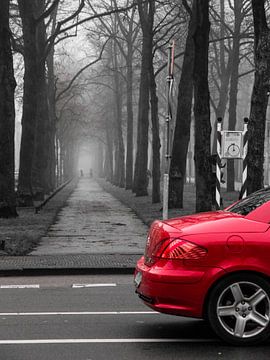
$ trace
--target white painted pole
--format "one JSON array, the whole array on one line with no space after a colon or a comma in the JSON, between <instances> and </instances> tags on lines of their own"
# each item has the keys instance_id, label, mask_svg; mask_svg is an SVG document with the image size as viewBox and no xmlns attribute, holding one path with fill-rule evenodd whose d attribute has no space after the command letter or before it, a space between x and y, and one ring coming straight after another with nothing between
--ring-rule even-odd
<instances>
[{"instance_id":1,"label":"white painted pole","mask_svg":"<svg viewBox=\"0 0 270 360\"><path fill-rule=\"evenodd\" d=\"M216 209L220 209L221 201L221 156L222 156L221 152L221 148L222 132L221 134L222 126L222 118L218 118L217 121L217 149L216 168Z\"/></svg>"},{"instance_id":2,"label":"white painted pole","mask_svg":"<svg viewBox=\"0 0 270 360\"><path fill-rule=\"evenodd\" d=\"M171 149L171 129L172 111L171 100L173 85L174 53L174 49L175 45L173 41L168 48L168 65L167 88L167 105L166 128L166 146L165 161L165 165L163 181L163 220L168 219L168 211L169 189L169 173L170 169Z\"/></svg>"},{"instance_id":3,"label":"white painted pole","mask_svg":"<svg viewBox=\"0 0 270 360\"><path fill-rule=\"evenodd\" d=\"M243 161L242 180L242 187L240 192L240 196L241 198L245 198L247 195L247 159L248 139L248 118L244 118L244 129L242 133L243 139L243 152L242 157Z\"/></svg>"}]
</instances>

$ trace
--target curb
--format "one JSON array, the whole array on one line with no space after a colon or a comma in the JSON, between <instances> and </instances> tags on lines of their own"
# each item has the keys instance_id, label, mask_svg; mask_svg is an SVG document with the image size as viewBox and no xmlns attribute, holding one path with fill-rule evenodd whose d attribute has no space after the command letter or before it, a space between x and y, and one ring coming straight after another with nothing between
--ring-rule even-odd
<instances>
[{"instance_id":1,"label":"curb","mask_svg":"<svg viewBox=\"0 0 270 360\"><path fill-rule=\"evenodd\" d=\"M35 206L35 213L37 214L51 199L60 191L75 179L71 179L62 184L51 193L42 203L37 206Z\"/></svg>"},{"instance_id":2,"label":"curb","mask_svg":"<svg viewBox=\"0 0 270 360\"><path fill-rule=\"evenodd\" d=\"M133 274L134 272L137 260L143 255L141 254L83 254L75 255L70 254L66 255L58 255L36 256L29 255L27 256L4 256L0 257L0 275L27 275L25 274L34 275L59 274L121 274Z\"/></svg>"}]
</instances>

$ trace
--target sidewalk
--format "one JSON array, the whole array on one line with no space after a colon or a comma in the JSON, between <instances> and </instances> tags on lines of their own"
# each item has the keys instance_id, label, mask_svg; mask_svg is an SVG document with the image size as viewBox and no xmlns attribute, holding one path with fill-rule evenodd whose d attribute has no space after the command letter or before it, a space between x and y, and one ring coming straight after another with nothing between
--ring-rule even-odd
<instances>
[{"instance_id":1,"label":"sidewalk","mask_svg":"<svg viewBox=\"0 0 270 360\"><path fill-rule=\"evenodd\" d=\"M96 271L104 271L133 272L137 259L142 255L144 251L148 227L135 215L133 211L110 194L104 191L97 182L89 178L82 178L64 206L60 211L53 225L51 225L46 235L42 237L35 249L28 256L0 256L0 271L15 270L67 270L76 269ZM47 207L53 206L49 203L41 211L48 211Z\"/></svg>"},{"instance_id":2,"label":"sidewalk","mask_svg":"<svg viewBox=\"0 0 270 360\"><path fill-rule=\"evenodd\" d=\"M130 208L123 204L110 194L106 192L93 180L89 178L82 178L79 182L75 190L68 200L66 205L59 213L55 222L50 228L46 236L42 238L38 247L30 254L39 256L56 255L107 254L142 254L145 247L146 236L148 228L134 213Z\"/></svg>"},{"instance_id":3,"label":"sidewalk","mask_svg":"<svg viewBox=\"0 0 270 360\"><path fill-rule=\"evenodd\" d=\"M161 204L152 204L150 196L137 197L130 191L116 187L101 179L96 181L89 178L82 178L78 183L68 200L47 232L29 255L25 256L0 256L0 272L6 274L7 271L62 271L66 272L78 270L97 273L106 272L133 273L137 259L143 254L145 245L148 227L152 221L162 217ZM181 216L195 212L195 192L194 185L186 184L184 194L184 209L177 209L169 210L169 217ZM40 212L50 212L57 204L59 208L59 201L51 199ZM226 194L225 202L231 203L237 194ZM62 198L59 192L58 199Z\"/></svg>"}]
</instances>

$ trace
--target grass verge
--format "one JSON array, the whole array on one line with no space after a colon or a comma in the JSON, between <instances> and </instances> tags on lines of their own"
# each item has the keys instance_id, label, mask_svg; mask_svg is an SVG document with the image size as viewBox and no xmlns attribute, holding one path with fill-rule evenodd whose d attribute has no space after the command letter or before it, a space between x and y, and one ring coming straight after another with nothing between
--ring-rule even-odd
<instances>
[{"instance_id":1,"label":"grass verge","mask_svg":"<svg viewBox=\"0 0 270 360\"><path fill-rule=\"evenodd\" d=\"M156 204L152 204L152 200L150 195L147 196L137 197L135 195L131 190L126 190L122 188L115 186L103 179L99 178L100 179L96 179L101 187L112 195L124 204L132 209L136 214L145 224L149 226L155 219L162 219L162 202ZM170 219L171 218L182 216L195 213L196 193L194 184L185 184L184 191L183 208L169 209L168 214ZM234 202L238 199L238 192L226 192L222 188L222 195L224 203L224 208Z\"/></svg>"},{"instance_id":2,"label":"grass verge","mask_svg":"<svg viewBox=\"0 0 270 360\"><path fill-rule=\"evenodd\" d=\"M35 208L18 208L17 211L19 215L16 219L0 219L0 246L2 255L12 255L17 256L29 254L34 247L38 244L40 239L45 235L49 228L54 222L60 209L64 206L67 200L76 186L78 180L74 179L52 197L38 213L35 212Z\"/></svg>"}]
</instances>

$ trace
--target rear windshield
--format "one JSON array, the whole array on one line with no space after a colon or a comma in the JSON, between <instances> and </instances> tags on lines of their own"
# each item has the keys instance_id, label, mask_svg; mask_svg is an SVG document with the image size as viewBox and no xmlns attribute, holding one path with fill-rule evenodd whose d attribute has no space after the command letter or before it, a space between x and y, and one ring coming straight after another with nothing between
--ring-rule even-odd
<instances>
[{"instance_id":1,"label":"rear windshield","mask_svg":"<svg viewBox=\"0 0 270 360\"><path fill-rule=\"evenodd\" d=\"M270 188L266 188L268 189L263 189L251 194L247 197L241 200L227 209L227 211L240 214L242 215L246 215L250 213L252 211L266 202L270 200Z\"/></svg>"}]
</instances>

